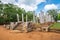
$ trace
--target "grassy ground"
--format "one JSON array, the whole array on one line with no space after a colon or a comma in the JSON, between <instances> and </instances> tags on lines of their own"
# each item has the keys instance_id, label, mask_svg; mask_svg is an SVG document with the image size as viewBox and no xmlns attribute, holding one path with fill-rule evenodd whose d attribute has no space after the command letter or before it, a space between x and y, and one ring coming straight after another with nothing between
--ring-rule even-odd
<instances>
[{"instance_id":1,"label":"grassy ground","mask_svg":"<svg viewBox=\"0 0 60 40\"><path fill-rule=\"evenodd\" d=\"M58 23L54 23L50 28L51 29L59 29L60 31L60 23L56 22Z\"/></svg>"}]
</instances>

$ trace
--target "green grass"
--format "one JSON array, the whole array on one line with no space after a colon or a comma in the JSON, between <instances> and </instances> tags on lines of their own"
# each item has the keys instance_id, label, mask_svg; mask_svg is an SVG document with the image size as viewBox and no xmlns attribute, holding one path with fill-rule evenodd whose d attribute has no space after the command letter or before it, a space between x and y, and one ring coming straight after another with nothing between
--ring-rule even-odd
<instances>
[{"instance_id":1,"label":"green grass","mask_svg":"<svg viewBox=\"0 0 60 40\"><path fill-rule=\"evenodd\" d=\"M55 23L49 28L52 29L60 29L60 23Z\"/></svg>"}]
</instances>

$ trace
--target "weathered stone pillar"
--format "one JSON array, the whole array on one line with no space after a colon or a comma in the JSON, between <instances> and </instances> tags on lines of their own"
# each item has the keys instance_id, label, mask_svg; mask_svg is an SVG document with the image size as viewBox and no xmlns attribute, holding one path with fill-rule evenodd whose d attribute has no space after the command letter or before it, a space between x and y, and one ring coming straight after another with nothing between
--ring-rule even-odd
<instances>
[{"instance_id":1,"label":"weathered stone pillar","mask_svg":"<svg viewBox=\"0 0 60 40\"><path fill-rule=\"evenodd\" d=\"M47 16L50 18L48 19L50 23L51 21L51 15Z\"/></svg>"},{"instance_id":2,"label":"weathered stone pillar","mask_svg":"<svg viewBox=\"0 0 60 40\"><path fill-rule=\"evenodd\" d=\"M17 13L17 22L19 22L19 15Z\"/></svg>"},{"instance_id":3,"label":"weathered stone pillar","mask_svg":"<svg viewBox=\"0 0 60 40\"><path fill-rule=\"evenodd\" d=\"M40 22L42 25L45 21L44 20L44 12L41 11L40 15L39 13Z\"/></svg>"},{"instance_id":4,"label":"weathered stone pillar","mask_svg":"<svg viewBox=\"0 0 60 40\"><path fill-rule=\"evenodd\" d=\"M33 21L35 24L35 12L33 15Z\"/></svg>"},{"instance_id":5,"label":"weathered stone pillar","mask_svg":"<svg viewBox=\"0 0 60 40\"><path fill-rule=\"evenodd\" d=\"M22 22L24 22L24 17L22 12Z\"/></svg>"},{"instance_id":6,"label":"weathered stone pillar","mask_svg":"<svg viewBox=\"0 0 60 40\"><path fill-rule=\"evenodd\" d=\"M45 22L48 22L46 23L51 22L51 15L50 15L47 13L46 12L45 18Z\"/></svg>"},{"instance_id":7,"label":"weathered stone pillar","mask_svg":"<svg viewBox=\"0 0 60 40\"><path fill-rule=\"evenodd\" d=\"M54 18L52 16L51 18L52 20L50 21L54 22Z\"/></svg>"}]
</instances>

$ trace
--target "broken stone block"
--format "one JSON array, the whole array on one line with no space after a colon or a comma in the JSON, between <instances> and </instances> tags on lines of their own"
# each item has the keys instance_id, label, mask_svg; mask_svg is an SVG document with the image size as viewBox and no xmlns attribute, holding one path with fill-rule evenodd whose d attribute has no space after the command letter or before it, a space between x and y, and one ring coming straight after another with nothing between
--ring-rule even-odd
<instances>
[{"instance_id":1,"label":"broken stone block","mask_svg":"<svg viewBox=\"0 0 60 40\"><path fill-rule=\"evenodd\" d=\"M10 29L10 25L6 25L6 29Z\"/></svg>"},{"instance_id":2,"label":"broken stone block","mask_svg":"<svg viewBox=\"0 0 60 40\"><path fill-rule=\"evenodd\" d=\"M22 28L23 32L27 32L27 24L25 23L23 23L23 30Z\"/></svg>"},{"instance_id":3,"label":"broken stone block","mask_svg":"<svg viewBox=\"0 0 60 40\"><path fill-rule=\"evenodd\" d=\"M15 26L14 22L10 22L10 28L12 31Z\"/></svg>"},{"instance_id":4,"label":"broken stone block","mask_svg":"<svg viewBox=\"0 0 60 40\"><path fill-rule=\"evenodd\" d=\"M42 27L42 31L46 31L47 32L48 31L48 27Z\"/></svg>"}]
</instances>

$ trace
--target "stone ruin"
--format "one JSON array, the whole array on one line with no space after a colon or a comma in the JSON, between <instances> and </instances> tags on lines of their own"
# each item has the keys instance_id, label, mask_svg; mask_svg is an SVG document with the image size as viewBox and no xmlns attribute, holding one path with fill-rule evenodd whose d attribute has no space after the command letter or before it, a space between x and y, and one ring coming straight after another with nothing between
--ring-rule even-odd
<instances>
[{"instance_id":1,"label":"stone ruin","mask_svg":"<svg viewBox=\"0 0 60 40\"><path fill-rule=\"evenodd\" d=\"M26 17L26 22L24 22L24 18L22 13L22 21L19 21L19 15L17 13L17 22L10 22L10 24L5 25L4 23L4 27L8 28L6 29L15 30L19 30L23 32L27 32L27 14Z\"/></svg>"},{"instance_id":2,"label":"stone ruin","mask_svg":"<svg viewBox=\"0 0 60 40\"><path fill-rule=\"evenodd\" d=\"M38 29L39 27L39 30L44 31L48 31L48 29L51 24L51 22L55 22L54 21L53 17L50 17L52 16L47 13L45 16L43 11L42 10L41 13L39 15L39 21L40 23L37 22L36 24L36 21L37 17L35 20L35 14L33 14L34 16L33 17L33 21L32 22L28 22L27 19L27 14L26 17L26 22L24 22L24 17L22 12L22 21L19 21L19 15L17 13L17 22L10 22L10 24L6 25L3 26L7 28L7 29L14 30L20 30L22 32L26 32Z\"/></svg>"},{"instance_id":3,"label":"stone ruin","mask_svg":"<svg viewBox=\"0 0 60 40\"><path fill-rule=\"evenodd\" d=\"M39 15L41 26L42 32L43 30L48 31L49 27L52 23L53 21L54 23L54 20L52 16L47 13L44 15L44 12L42 10L41 13Z\"/></svg>"}]
</instances>

